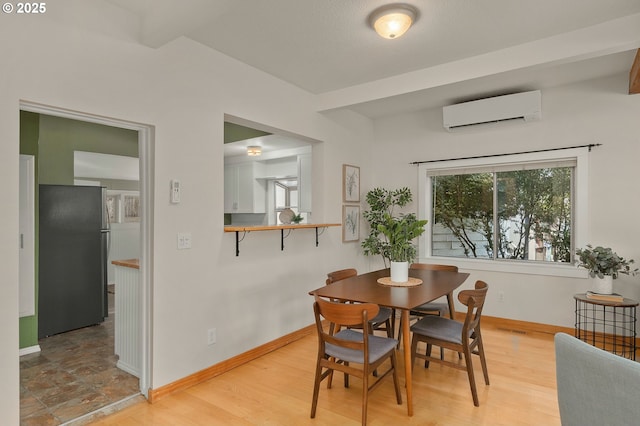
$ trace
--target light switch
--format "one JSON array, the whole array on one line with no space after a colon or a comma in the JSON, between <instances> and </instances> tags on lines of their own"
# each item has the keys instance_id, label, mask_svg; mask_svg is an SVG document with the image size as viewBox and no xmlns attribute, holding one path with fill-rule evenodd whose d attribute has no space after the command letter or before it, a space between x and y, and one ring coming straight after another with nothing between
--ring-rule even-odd
<instances>
[{"instance_id":1,"label":"light switch","mask_svg":"<svg viewBox=\"0 0 640 426\"><path fill-rule=\"evenodd\" d=\"M184 249L191 249L192 239L191 233L178 233L177 236L177 247L179 250Z\"/></svg>"}]
</instances>

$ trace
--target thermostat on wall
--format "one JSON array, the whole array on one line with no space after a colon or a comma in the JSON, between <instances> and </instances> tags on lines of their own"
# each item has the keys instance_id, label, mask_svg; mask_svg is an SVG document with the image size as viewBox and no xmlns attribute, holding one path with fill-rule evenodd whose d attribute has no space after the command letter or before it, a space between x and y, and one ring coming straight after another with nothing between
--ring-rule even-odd
<instances>
[{"instance_id":1,"label":"thermostat on wall","mask_svg":"<svg viewBox=\"0 0 640 426\"><path fill-rule=\"evenodd\" d=\"M170 185L170 201L172 204L176 204L180 203L180 198L181 188L180 181L178 180L171 180Z\"/></svg>"}]
</instances>

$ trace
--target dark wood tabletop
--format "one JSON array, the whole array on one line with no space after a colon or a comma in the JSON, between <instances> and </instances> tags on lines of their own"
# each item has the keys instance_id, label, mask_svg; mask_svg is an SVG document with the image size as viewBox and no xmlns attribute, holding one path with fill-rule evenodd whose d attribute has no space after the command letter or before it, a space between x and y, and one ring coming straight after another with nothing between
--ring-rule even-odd
<instances>
[{"instance_id":1,"label":"dark wood tabletop","mask_svg":"<svg viewBox=\"0 0 640 426\"><path fill-rule=\"evenodd\" d=\"M348 278L322 287L312 291L308 294L349 301L373 303L393 308L407 310L449 294L461 285L469 277L468 273L414 269L409 269L409 276L420 279L424 282L420 285L409 287L398 287L379 284L377 280L384 277L389 277L390 273L389 269L384 269Z\"/></svg>"}]
</instances>

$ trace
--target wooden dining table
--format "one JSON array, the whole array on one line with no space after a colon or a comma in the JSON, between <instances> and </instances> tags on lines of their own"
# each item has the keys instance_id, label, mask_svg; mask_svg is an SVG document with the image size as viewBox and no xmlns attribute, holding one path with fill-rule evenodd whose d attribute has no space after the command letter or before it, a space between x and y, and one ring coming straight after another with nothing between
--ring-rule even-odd
<instances>
[{"instance_id":1,"label":"wooden dining table","mask_svg":"<svg viewBox=\"0 0 640 426\"><path fill-rule=\"evenodd\" d=\"M421 280L422 284L410 286L378 283L378 280L390 277L390 269L382 269L335 282L312 291L308 293L326 298L339 299L345 301L372 303L400 310L402 317L402 331L406 386L408 415L413 416L411 356L411 343L409 317L410 310L424 303L430 302L443 296L447 296L450 312L454 314L453 293L468 277L468 273L419 269L410 269L409 276Z\"/></svg>"}]
</instances>

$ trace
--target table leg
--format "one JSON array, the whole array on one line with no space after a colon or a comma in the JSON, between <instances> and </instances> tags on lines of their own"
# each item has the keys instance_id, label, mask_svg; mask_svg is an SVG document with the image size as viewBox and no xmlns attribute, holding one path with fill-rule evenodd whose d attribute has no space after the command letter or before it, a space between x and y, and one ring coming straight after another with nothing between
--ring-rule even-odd
<instances>
[{"instance_id":1,"label":"table leg","mask_svg":"<svg viewBox=\"0 0 640 426\"><path fill-rule=\"evenodd\" d=\"M450 318L454 320L455 320L455 308L453 296L453 292L447 294L447 298L450 315Z\"/></svg>"},{"instance_id":2,"label":"table leg","mask_svg":"<svg viewBox=\"0 0 640 426\"><path fill-rule=\"evenodd\" d=\"M405 367L405 380L407 396L407 407L409 416L413 416L412 389L412 376L411 353L411 342L410 333L409 314L409 310L404 309L401 311L402 319L402 331L404 355Z\"/></svg>"}]
</instances>

